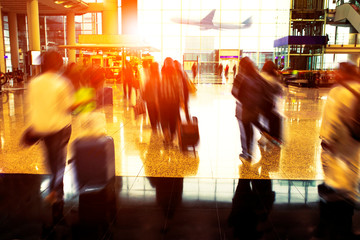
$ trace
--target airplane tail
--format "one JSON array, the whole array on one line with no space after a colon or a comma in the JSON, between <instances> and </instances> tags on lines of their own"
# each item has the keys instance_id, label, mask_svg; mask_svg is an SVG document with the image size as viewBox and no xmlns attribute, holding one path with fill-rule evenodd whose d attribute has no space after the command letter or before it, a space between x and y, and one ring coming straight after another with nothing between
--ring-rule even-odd
<instances>
[{"instance_id":1,"label":"airplane tail","mask_svg":"<svg viewBox=\"0 0 360 240\"><path fill-rule=\"evenodd\" d=\"M242 22L243 26L242 28L247 28L251 26L252 24L252 17L247 18L245 21Z\"/></svg>"},{"instance_id":2,"label":"airplane tail","mask_svg":"<svg viewBox=\"0 0 360 240\"><path fill-rule=\"evenodd\" d=\"M211 23L211 25L214 17L214 15L216 10L215 9L213 10L199 22L202 24L207 24Z\"/></svg>"}]
</instances>

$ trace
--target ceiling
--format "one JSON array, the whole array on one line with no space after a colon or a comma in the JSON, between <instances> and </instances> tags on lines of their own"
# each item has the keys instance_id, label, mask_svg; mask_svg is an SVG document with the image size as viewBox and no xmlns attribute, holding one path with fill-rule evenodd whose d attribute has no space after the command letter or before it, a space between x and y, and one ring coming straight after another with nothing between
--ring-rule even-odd
<instances>
[{"instance_id":1,"label":"ceiling","mask_svg":"<svg viewBox=\"0 0 360 240\"><path fill-rule=\"evenodd\" d=\"M80 0L63 0L59 1L53 0L38 0L39 11L39 15L67 15L65 14L72 11L76 14L82 14L86 12L88 8L88 4ZM6 13L9 12L14 12L20 14L27 14L27 0L0 0L0 6L2 7L1 11ZM54 2L59 2L57 3Z\"/></svg>"}]
</instances>

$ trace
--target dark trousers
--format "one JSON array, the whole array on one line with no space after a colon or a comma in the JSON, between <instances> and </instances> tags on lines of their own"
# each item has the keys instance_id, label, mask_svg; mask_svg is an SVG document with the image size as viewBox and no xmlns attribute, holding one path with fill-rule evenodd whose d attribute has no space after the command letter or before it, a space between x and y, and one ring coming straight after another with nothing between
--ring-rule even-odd
<instances>
[{"instance_id":1,"label":"dark trousers","mask_svg":"<svg viewBox=\"0 0 360 240\"><path fill-rule=\"evenodd\" d=\"M159 112L155 103L153 102L147 102L147 108L150 122L152 129L156 129L159 122Z\"/></svg>"},{"instance_id":2,"label":"dark trousers","mask_svg":"<svg viewBox=\"0 0 360 240\"><path fill-rule=\"evenodd\" d=\"M131 98L132 89L132 85L131 81L124 80L126 81L123 82L123 86L124 98L132 99Z\"/></svg>"},{"instance_id":3,"label":"dark trousers","mask_svg":"<svg viewBox=\"0 0 360 240\"><path fill-rule=\"evenodd\" d=\"M249 155L253 154L252 153L253 145L253 127L251 122L246 122L239 120L238 120L240 132L240 137L242 149L242 154Z\"/></svg>"},{"instance_id":4,"label":"dark trousers","mask_svg":"<svg viewBox=\"0 0 360 240\"><path fill-rule=\"evenodd\" d=\"M250 110L246 108L242 108L241 117L241 121L239 118L238 121L240 130L240 134L242 149L242 153L246 155L252 155L253 147L253 139L254 135L253 130L253 124L257 122L258 120L258 114L256 111Z\"/></svg>"},{"instance_id":5,"label":"dark trousers","mask_svg":"<svg viewBox=\"0 0 360 240\"><path fill-rule=\"evenodd\" d=\"M169 104L163 103L163 105L161 107L161 125L163 132L169 130L170 136L170 140L173 140L174 135L176 134L177 126L178 119L179 119L180 111L179 107L180 107L178 103Z\"/></svg>"},{"instance_id":6,"label":"dark trousers","mask_svg":"<svg viewBox=\"0 0 360 240\"><path fill-rule=\"evenodd\" d=\"M50 135L44 138L44 144L46 149L48 165L52 174L50 184L50 191L57 191L58 197L62 198L64 193L63 190L63 179L65 167L66 165L67 147L71 134L71 126L69 126L64 128L58 132Z\"/></svg>"}]
</instances>

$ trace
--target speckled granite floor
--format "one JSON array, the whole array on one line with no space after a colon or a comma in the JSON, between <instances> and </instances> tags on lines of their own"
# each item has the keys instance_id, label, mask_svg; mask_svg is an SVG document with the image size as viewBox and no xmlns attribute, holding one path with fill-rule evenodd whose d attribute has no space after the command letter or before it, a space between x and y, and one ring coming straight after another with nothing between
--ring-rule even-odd
<instances>
[{"instance_id":1,"label":"speckled granite floor","mask_svg":"<svg viewBox=\"0 0 360 240\"><path fill-rule=\"evenodd\" d=\"M200 143L196 148L196 156L190 151L184 154L180 152L177 145L165 149L161 135L152 133L148 118L144 117L135 118L132 106L135 101L130 102L123 99L121 87L114 85L114 106L105 106L101 111L105 113L107 134L114 138L116 158L116 176L192 177L197 178L257 178L319 180L323 178L320 163L320 150L319 131L322 109L325 102L328 90L289 87L284 89L284 95L279 101L279 110L285 118L283 125L285 143L279 153L262 156L259 148L256 143L254 158L251 164L252 171L246 171L242 169L243 164L238 157L241 149L239 127L234 115L235 109L235 101L230 93L231 85L199 85L197 95L190 98L190 113L199 119ZM42 151L39 145L26 149L19 147L19 139L24 128L24 114L26 110L24 104L24 90L7 91L8 101L2 104L0 111L0 148L1 160L0 173L27 173L46 174L47 170L43 160ZM268 169L259 172L260 165L265 161ZM74 124L72 141L79 131ZM71 158L71 143L68 151ZM260 137L258 131L255 136Z\"/></svg>"}]
</instances>

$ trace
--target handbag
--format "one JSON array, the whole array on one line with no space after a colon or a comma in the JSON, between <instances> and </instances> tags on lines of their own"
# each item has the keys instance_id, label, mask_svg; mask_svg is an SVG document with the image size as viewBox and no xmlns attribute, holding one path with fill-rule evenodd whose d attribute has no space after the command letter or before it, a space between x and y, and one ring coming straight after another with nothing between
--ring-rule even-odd
<instances>
[{"instance_id":1,"label":"handbag","mask_svg":"<svg viewBox=\"0 0 360 240\"><path fill-rule=\"evenodd\" d=\"M144 100L142 98L138 98L135 105L134 104L134 109L135 117L140 116L138 115L144 114L146 113L146 109Z\"/></svg>"}]
</instances>

